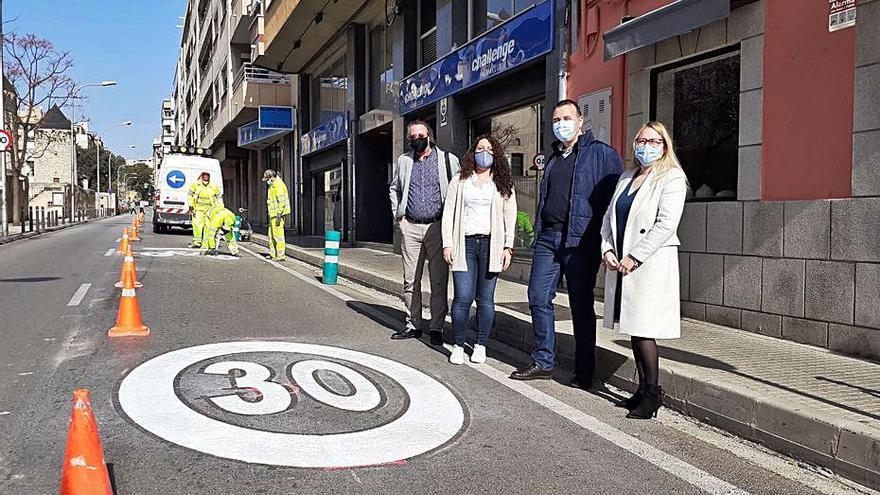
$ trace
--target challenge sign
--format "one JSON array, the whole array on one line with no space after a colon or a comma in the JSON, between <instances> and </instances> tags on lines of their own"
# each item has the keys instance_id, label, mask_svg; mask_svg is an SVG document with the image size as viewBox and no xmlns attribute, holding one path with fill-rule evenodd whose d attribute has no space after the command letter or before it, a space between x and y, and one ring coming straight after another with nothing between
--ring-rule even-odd
<instances>
[{"instance_id":1,"label":"challenge sign","mask_svg":"<svg viewBox=\"0 0 880 495\"><path fill-rule=\"evenodd\" d=\"M399 97L399 112L404 114L463 90L544 55L553 49L553 1L546 0L538 5L533 6L423 69L404 79L400 84Z\"/></svg>"}]
</instances>

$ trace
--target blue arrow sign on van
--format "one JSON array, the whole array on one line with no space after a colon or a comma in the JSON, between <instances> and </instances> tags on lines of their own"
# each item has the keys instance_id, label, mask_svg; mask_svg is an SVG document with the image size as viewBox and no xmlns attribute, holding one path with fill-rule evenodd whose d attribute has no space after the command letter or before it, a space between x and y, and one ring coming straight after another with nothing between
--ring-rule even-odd
<instances>
[{"instance_id":1,"label":"blue arrow sign on van","mask_svg":"<svg viewBox=\"0 0 880 495\"><path fill-rule=\"evenodd\" d=\"M173 170L168 173L166 177L166 181L170 187L176 189L181 188L185 184L186 180L184 173L178 170Z\"/></svg>"}]
</instances>

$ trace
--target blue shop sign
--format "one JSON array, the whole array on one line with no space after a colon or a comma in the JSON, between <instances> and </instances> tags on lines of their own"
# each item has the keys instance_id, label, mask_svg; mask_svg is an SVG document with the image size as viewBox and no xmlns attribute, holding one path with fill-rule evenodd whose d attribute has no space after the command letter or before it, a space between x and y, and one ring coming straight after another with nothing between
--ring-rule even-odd
<instances>
[{"instance_id":1,"label":"blue shop sign","mask_svg":"<svg viewBox=\"0 0 880 495\"><path fill-rule=\"evenodd\" d=\"M254 144L259 144L264 141L282 136L290 131L286 130L279 130L263 129L259 128L258 121L254 121L238 128L238 147L245 147Z\"/></svg>"},{"instance_id":2,"label":"blue shop sign","mask_svg":"<svg viewBox=\"0 0 880 495\"><path fill-rule=\"evenodd\" d=\"M292 130L294 126L294 116L293 107L285 106L263 106L259 106L258 121L258 128L266 130Z\"/></svg>"},{"instance_id":3,"label":"blue shop sign","mask_svg":"<svg viewBox=\"0 0 880 495\"><path fill-rule=\"evenodd\" d=\"M553 21L553 1L548 0L533 6L492 29L474 40L401 81L399 93L399 112L404 114L475 85L535 59L552 51L554 38Z\"/></svg>"},{"instance_id":4,"label":"blue shop sign","mask_svg":"<svg viewBox=\"0 0 880 495\"><path fill-rule=\"evenodd\" d=\"M319 151L347 139L348 135L348 125L345 113L340 112L330 120L316 127L309 132L301 136L301 155L305 155Z\"/></svg>"}]
</instances>

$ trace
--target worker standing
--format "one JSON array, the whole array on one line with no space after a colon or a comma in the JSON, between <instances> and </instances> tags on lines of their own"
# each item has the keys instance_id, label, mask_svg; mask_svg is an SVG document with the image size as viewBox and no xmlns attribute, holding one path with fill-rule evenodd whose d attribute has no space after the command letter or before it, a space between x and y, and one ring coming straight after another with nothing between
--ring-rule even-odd
<instances>
[{"instance_id":1,"label":"worker standing","mask_svg":"<svg viewBox=\"0 0 880 495\"><path fill-rule=\"evenodd\" d=\"M203 235L201 253L208 255L216 255L218 246L218 237L223 236L226 241L228 249L233 256L237 256L239 251L238 244L233 233L233 228L236 218L234 213L228 209L224 207L222 201L218 201L215 205L210 208L205 214L205 222L203 230Z\"/></svg>"},{"instance_id":2,"label":"worker standing","mask_svg":"<svg viewBox=\"0 0 880 495\"><path fill-rule=\"evenodd\" d=\"M193 238L192 242L188 247L195 248L201 247L203 235L203 229L205 225L205 214L211 207L215 205L220 197L220 191L218 185L210 183L210 175L206 170L200 174L200 179L193 184L190 188L189 195L189 211L192 218Z\"/></svg>"},{"instance_id":3,"label":"worker standing","mask_svg":"<svg viewBox=\"0 0 880 495\"><path fill-rule=\"evenodd\" d=\"M291 210L287 187L274 170L268 169L264 172L263 181L268 184L267 205L269 220L269 240L270 256L273 260L280 261L285 259L285 245L284 226L287 218L290 214Z\"/></svg>"}]
</instances>

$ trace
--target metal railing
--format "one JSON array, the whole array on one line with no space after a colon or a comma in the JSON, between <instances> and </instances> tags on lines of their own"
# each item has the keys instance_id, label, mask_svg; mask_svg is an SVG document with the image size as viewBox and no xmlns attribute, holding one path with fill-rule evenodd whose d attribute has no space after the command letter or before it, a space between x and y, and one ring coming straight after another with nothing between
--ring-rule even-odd
<instances>
[{"instance_id":1,"label":"metal railing","mask_svg":"<svg viewBox=\"0 0 880 495\"><path fill-rule=\"evenodd\" d=\"M267 69L252 66L250 63L244 63L237 73L233 83L234 91L238 89L242 82L246 81L250 82L272 84L290 84L290 76L272 71Z\"/></svg>"},{"instance_id":2,"label":"metal railing","mask_svg":"<svg viewBox=\"0 0 880 495\"><path fill-rule=\"evenodd\" d=\"M47 211L46 207L29 206L31 207L22 207L20 211L21 233L27 232L42 231L47 229L70 223L78 223L91 219L117 215L115 209L107 208L87 208L77 209L74 213L74 221L70 222L70 216L68 213L53 209Z\"/></svg>"}]
</instances>

